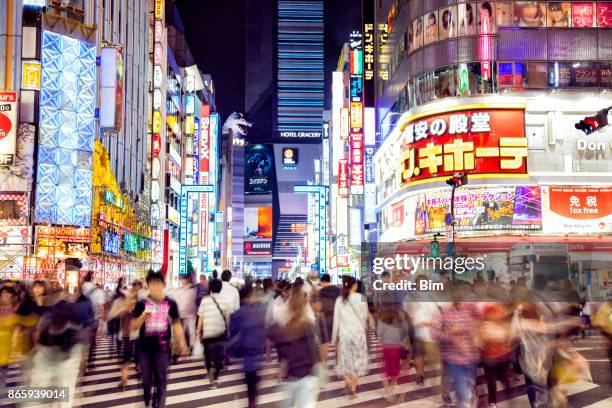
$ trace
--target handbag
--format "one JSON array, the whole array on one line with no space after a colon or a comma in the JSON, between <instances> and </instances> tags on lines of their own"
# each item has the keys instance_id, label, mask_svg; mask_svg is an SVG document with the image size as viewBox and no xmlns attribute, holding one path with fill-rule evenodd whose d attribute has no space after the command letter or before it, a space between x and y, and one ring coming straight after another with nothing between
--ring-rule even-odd
<instances>
[{"instance_id":1,"label":"handbag","mask_svg":"<svg viewBox=\"0 0 612 408\"><path fill-rule=\"evenodd\" d=\"M214 303L222 316L225 327L225 331L224 340L229 340L230 336L229 329L227 323L226 317L224 313L217 302L211 294L211 299Z\"/></svg>"}]
</instances>

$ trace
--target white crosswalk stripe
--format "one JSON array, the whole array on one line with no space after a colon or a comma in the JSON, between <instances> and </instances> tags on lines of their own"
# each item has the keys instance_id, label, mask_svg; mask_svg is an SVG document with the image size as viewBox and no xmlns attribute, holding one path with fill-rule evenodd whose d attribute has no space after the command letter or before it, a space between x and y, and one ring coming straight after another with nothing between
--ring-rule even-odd
<instances>
[{"instance_id":1,"label":"white crosswalk stripe","mask_svg":"<svg viewBox=\"0 0 612 408\"><path fill-rule=\"evenodd\" d=\"M360 379L357 398L350 400L343 395L343 381L334 375L334 351L330 349L330 359L328 363L329 380L320 390L317 408L335 408L349 406L353 408L388 407L433 407L441 405L440 390L441 373L439 365L429 365L426 369L424 385L416 385L414 368L403 367L394 396L404 395L404 401L394 403L386 400L381 378L383 368L382 346L376 338L371 339L369 373ZM209 386L199 346L193 356L184 358L170 367L168 381L167 406L184 408L207 407L212 408L247 407L246 387L240 362L233 362L220 378L218 390ZM120 362L119 357L111 349L111 340L101 339L77 387L76 398L72 405L90 408L123 407L142 407L142 391L138 374L132 369L125 392L118 389ZM272 361L264 364L260 374L258 407L276 407L288 398L276 376L280 367L275 356ZM529 406L524 391L524 381L519 381L506 390L499 384L498 407L510 408ZM569 387L568 396L597 388L596 384L580 382ZM486 385L480 369L478 379L478 388L481 402L486 402ZM9 371L9 386L19 382L22 376L18 369L12 367ZM598 403L592 407L605 406Z\"/></svg>"}]
</instances>

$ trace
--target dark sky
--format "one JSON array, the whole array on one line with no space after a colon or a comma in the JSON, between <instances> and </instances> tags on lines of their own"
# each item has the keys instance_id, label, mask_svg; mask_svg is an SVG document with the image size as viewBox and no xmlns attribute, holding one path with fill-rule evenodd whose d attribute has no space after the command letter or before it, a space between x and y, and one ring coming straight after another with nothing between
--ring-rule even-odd
<instances>
[{"instance_id":1,"label":"dark sky","mask_svg":"<svg viewBox=\"0 0 612 408\"><path fill-rule=\"evenodd\" d=\"M258 2L271 0L176 0L184 24L190 49L201 70L212 75L216 90L217 107L224 119L231 111L244 111L244 79L245 75L244 62L245 48L244 31L244 6L246 1ZM325 33L326 87L328 92L331 85L331 72L335 69L342 44L347 41L351 29L361 26L361 2L357 0L327 0ZM329 97L325 104L330 104Z\"/></svg>"}]
</instances>

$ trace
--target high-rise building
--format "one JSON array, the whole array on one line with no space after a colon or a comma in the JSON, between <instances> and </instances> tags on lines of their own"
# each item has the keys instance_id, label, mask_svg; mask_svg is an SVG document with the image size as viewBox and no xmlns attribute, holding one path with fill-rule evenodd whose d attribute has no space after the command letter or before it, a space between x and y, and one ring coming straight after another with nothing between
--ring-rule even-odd
<instances>
[{"instance_id":1,"label":"high-rise building","mask_svg":"<svg viewBox=\"0 0 612 408\"><path fill-rule=\"evenodd\" d=\"M244 161L244 183L235 182L235 188L240 188L244 194L234 200L232 209L233 267L245 273L263 275L302 272L311 267L308 263L307 225L309 221L309 194L294 194L295 185L317 184L315 164L320 163L324 100L324 2L320 0L277 0L270 2L247 2L246 19L246 94L245 106L248 119L254 123L247 137L247 147L239 147L240 161ZM316 221L310 210L312 223Z\"/></svg>"}]
</instances>

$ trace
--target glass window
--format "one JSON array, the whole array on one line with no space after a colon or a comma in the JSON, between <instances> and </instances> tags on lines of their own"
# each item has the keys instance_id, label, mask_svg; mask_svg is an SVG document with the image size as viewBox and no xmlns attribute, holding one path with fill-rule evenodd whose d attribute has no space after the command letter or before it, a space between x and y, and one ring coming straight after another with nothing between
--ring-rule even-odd
<instances>
[{"instance_id":1,"label":"glass window","mask_svg":"<svg viewBox=\"0 0 612 408\"><path fill-rule=\"evenodd\" d=\"M455 6L454 6L439 10L438 21L438 25L439 39L442 40L455 37L457 34L457 7Z\"/></svg>"},{"instance_id":2,"label":"glass window","mask_svg":"<svg viewBox=\"0 0 612 408\"><path fill-rule=\"evenodd\" d=\"M533 62L527 63L526 82L526 87L531 88L546 88L548 84L547 81L547 63Z\"/></svg>"},{"instance_id":3,"label":"glass window","mask_svg":"<svg viewBox=\"0 0 612 408\"><path fill-rule=\"evenodd\" d=\"M595 63L590 63L574 63L572 66L572 71L573 86L580 87L595 87L599 85L599 66Z\"/></svg>"},{"instance_id":4,"label":"glass window","mask_svg":"<svg viewBox=\"0 0 612 408\"><path fill-rule=\"evenodd\" d=\"M606 62L608 63L601 63L600 74L600 83L601 87L610 88L612 88L612 63Z\"/></svg>"},{"instance_id":5,"label":"glass window","mask_svg":"<svg viewBox=\"0 0 612 408\"><path fill-rule=\"evenodd\" d=\"M592 2L571 2L572 26L575 27L593 27L595 22L594 3Z\"/></svg>"},{"instance_id":6,"label":"glass window","mask_svg":"<svg viewBox=\"0 0 612 408\"><path fill-rule=\"evenodd\" d=\"M476 24L475 13L476 3L462 3L458 5L458 36L475 35L476 33Z\"/></svg>"},{"instance_id":7,"label":"glass window","mask_svg":"<svg viewBox=\"0 0 612 408\"><path fill-rule=\"evenodd\" d=\"M545 3L543 3L532 1L518 1L514 3L513 13L515 26L524 27L544 27L546 22L546 14Z\"/></svg>"},{"instance_id":8,"label":"glass window","mask_svg":"<svg viewBox=\"0 0 612 408\"><path fill-rule=\"evenodd\" d=\"M438 40L438 15L437 11L433 11L429 13L424 17L425 29L425 44L429 44Z\"/></svg>"},{"instance_id":9,"label":"glass window","mask_svg":"<svg viewBox=\"0 0 612 408\"><path fill-rule=\"evenodd\" d=\"M438 94L441 98L454 96L457 94L456 77L456 68L454 66L440 70L439 75L439 89Z\"/></svg>"},{"instance_id":10,"label":"glass window","mask_svg":"<svg viewBox=\"0 0 612 408\"><path fill-rule=\"evenodd\" d=\"M571 71L572 67L571 64L565 63L554 62L549 64L548 71L548 84L550 87L559 88L567 87L571 86Z\"/></svg>"},{"instance_id":11,"label":"glass window","mask_svg":"<svg viewBox=\"0 0 612 408\"><path fill-rule=\"evenodd\" d=\"M493 34L496 32L495 27L496 27L495 20L495 3L491 2L483 2L478 4L478 25L480 34Z\"/></svg>"},{"instance_id":12,"label":"glass window","mask_svg":"<svg viewBox=\"0 0 612 408\"><path fill-rule=\"evenodd\" d=\"M413 30L414 28L414 24L410 24L408 28L406 36L407 36L407 42L408 52L410 53L415 50L414 43L414 34Z\"/></svg>"},{"instance_id":13,"label":"glass window","mask_svg":"<svg viewBox=\"0 0 612 408\"><path fill-rule=\"evenodd\" d=\"M513 62L498 62L498 73L497 71L498 85L500 87L511 87L513 84Z\"/></svg>"},{"instance_id":14,"label":"glass window","mask_svg":"<svg viewBox=\"0 0 612 408\"><path fill-rule=\"evenodd\" d=\"M569 27L571 19L571 4L568 2L548 2L547 19L547 27Z\"/></svg>"}]
</instances>

